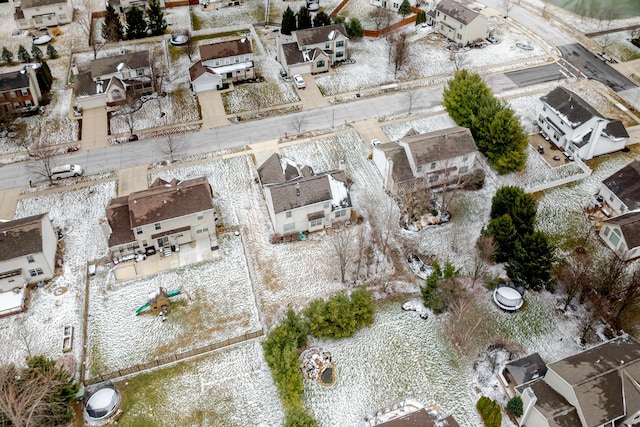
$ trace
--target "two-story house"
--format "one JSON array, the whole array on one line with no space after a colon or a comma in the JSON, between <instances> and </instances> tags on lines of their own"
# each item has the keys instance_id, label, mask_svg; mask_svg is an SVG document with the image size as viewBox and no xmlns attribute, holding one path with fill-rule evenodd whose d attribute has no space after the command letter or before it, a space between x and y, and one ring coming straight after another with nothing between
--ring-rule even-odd
<instances>
[{"instance_id":1,"label":"two-story house","mask_svg":"<svg viewBox=\"0 0 640 427\"><path fill-rule=\"evenodd\" d=\"M55 263L55 258L57 247L57 235L54 230L47 213L0 223L0 315L8 314L24 310L24 301L27 284L48 280L54 277Z\"/></svg>"},{"instance_id":2,"label":"two-story house","mask_svg":"<svg viewBox=\"0 0 640 427\"><path fill-rule=\"evenodd\" d=\"M221 89L224 83L242 81L254 78L255 76L251 39L246 38L241 39L226 41L205 45L199 46L200 57L200 61L195 63L189 70L191 84L194 92L201 92L206 90Z\"/></svg>"},{"instance_id":3,"label":"two-story house","mask_svg":"<svg viewBox=\"0 0 640 427\"><path fill-rule=\"evenodd\" d=\"M54 26L71 23L73 18L73 8L71 0L22 0L18 1L12 1L14 8L14 20L18 29L24 30L46 26Z\"/></svg>"},{"instance_id":4,"label":"two-story house","mask_svg":"<svg viewBox=\"0 0 640 427\"><path fill-rule=\"evenodd\" d=\"M128 91L140 95L153 92L152 73L148 50L142 51L107 57L93 60L88 71L80 72L75 64L70 67L73 74L76 103L84 109L122 104L126 99Z\"/></svg>"},{"instance_id":5,"label":"two-story house","mask_svg":"<svg viewBox=\"0 0 640 427\"><path fill-rule=\"evenodd\" d=\"M268 212L272 222L275 233L282 235L304 232L311 232L329 228L335 223L350 219L352 206L344 170L336 170L315 174L311 168L307 166L300 168L292 161L276 153L267 159L258 169L258 174L265 198Z\"/></svg>"},{"instance_id":6,"label":"two-story house","mask_svg":"<svg viewBox=\"0 0 640 427\"><path fill-rule=\"evenodd\" d=\"M537 120L541 130L541 134L559 148L574 156L584 160L588 160L596 156L622 150L626 145L629 135L621 121L616 119L608 119L603 116L589 104L572 91L560 86L540 98L541 102Z\"/></svg>"},{"instance_id":7,"label":"two-story house","mask_svg":"<svg viewBox=\"0 0 640 427\"><path fill-rule=\"evenodd\" d=\"M630 336L624 335L592 348L547 365L546 373L541 377L516 387L517 394L522 397L524 414L518 420L520 426L535 427L564 426L578 427L615 426L631 426L640 424L640 353L640 344Z\"/></svg>"},{"instance_id":8,"label":"two-story house","mask_svg":"<svg viewBox=\"0 0 640 427\"><path fill-rule=\"evenodd\" d=\"M151 254L161 250L166 256L175 250L179 250L179 246L200 239L210 239L211 251L218 251L218 244L216 234L216 218L211 187L205 176L183 181L174 179L170 182L157 178L150 188L112 199L106 207L106 220L101 222L108 241L109 252L115 261L126 260L136 254Z\"/></svg>"},{"instance_id":9,"label":"two-story house","mask_svg":"<svg viewBox=\"0 0 640 427\"><path fill-rule=\"evenodd\" d=\"M290 75L310 73L320 73L329 71L331 65L348 59L348 40L347 32L343 24L336 24L294 31L289 39L279 35L277 41L278 59L284 68Z\"/></svg>"},{"instance_id":10,"label":"two-story house","mask_svg":"<svg viewBox=\"0 0 640 427\"><path fill-rule=\"evenodd\" d=\"M448 39L456 43L460 46L464 46L476 40L483 39L487 32L487 25L488 21L487 17L461 3L454 0L441 0L434 9L427 12L427 23L433 27L439 33Z\"/></svg>"},{"instance_id":11,"label":"two-story house","mask_svg":"<svg viewBox=\"0 0 640 427\"><path fill-rule=\"evenodd\" d=\"M403 0L369 0L369 4L376 7L381 7L392 11L397 13ZM416 0L410 0L411 7L416 6Z\"/></svg>"},{"instance_id":12,"label":"two-story house","mask_svg":"<svg viewBox=\"0 0 640 427\"><path fill-rule=\"evenodd\" d=\"M120 14L125 14L134 6L143 12L146 11L148 2L147 0L108 0L109 5L110 5ZM159 0L160 6L163 10L165 7L165 0Z\"/></svg>"},{"instance_id":13,"label":"two-story house","mask_svg":"<svg viewBox=\"0 0 640 427\"><path fill-rule=\"evenodd\" d=\"M28 109L39 106L42 99L41 91L38 82L35 69L30 65L25 65L22 70L9 72L0 74L0 112L8 112L12 110L17 110Z\"/></svg>"},{"instance_id":14,"label":"two-story house","mask_svg":"<svg viewBox=\"0 0 640 427\"><path fill-rule=\"evenodd\" d=\"M469 129L457 126L450 128L422 134L417 134L411 130L408 135L395 142L381 144L373 147L373 160L383 179L384 189L392 195L396 195L432 187L460 182L467 176L474 171L476 158L478 151Z\"/></svg>"},{"instance_id":15,"label":"two-story house","mask_svg":"<svg viewBox=\"0 0 640 427\"><path fill-rule=\"evenodd\" d=\"M618 214L622 214L640 209L640 160L635 160L603 180L601 183L599 194L604 202Z\"/></svg>"},{"instance_id":16,"label":"two-story house","mask_svg":"<svg viewBox=\"0 0 640 427\"><path fill-rule=\"evenodd\" d=\"M600 229L599 235L605 243L621 260L626 261L640 257L640 211L632 211L612 218L606 219L603 223Z\"/></svg>"}]
</instances>

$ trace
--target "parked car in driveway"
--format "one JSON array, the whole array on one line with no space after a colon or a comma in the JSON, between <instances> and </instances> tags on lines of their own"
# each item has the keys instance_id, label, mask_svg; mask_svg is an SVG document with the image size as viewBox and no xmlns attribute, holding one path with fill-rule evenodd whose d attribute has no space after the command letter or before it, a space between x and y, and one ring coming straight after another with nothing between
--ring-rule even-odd
<instances>
[{"instance_id":1,"label":"parked car in driveway","mask_svg":"<svg viewBox=\"0 0 640 427\"><path fill-rule=\"evenodd\" d=\"M306 87L305 82L302 76L298 74L297 74L293 76L293 79L297 88L299 89L303 89Z\"/></svg>"}]
</instances>

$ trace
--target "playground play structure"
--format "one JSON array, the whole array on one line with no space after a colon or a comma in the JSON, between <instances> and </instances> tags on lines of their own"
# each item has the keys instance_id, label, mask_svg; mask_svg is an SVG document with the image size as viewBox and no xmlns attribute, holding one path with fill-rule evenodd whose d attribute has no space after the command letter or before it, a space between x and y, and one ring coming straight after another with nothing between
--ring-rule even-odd
<instances>
[{"instance_id":1,"label":"playground play structure","mask_svg":"<svg viewBox=\"0 0 640 427\"><path fill-rule=\"evenodd\" d=\"M149 308L156 314L164 318L168 311L171 302L169 298L176 296L180 294L180 290L178 289L167 292L167 291L164 287L160 287L156 292L151 292L148 296L148 301L143 305L136 310L136 316L140 315L143 311Z\"/></svg>"}]
</instances>

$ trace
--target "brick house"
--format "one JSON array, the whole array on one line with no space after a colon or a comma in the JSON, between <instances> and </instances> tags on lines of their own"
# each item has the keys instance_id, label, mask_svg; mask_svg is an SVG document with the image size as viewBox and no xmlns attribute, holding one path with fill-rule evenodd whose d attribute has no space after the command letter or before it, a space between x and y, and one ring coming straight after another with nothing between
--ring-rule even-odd
<instances>
[{"instance_id":1,"label":"brick house","mask_svg":"<svg viewBox=\"0 0 640 427\"><path fill-rule=\"evenodd\" d=\"M109 252L114 260L119 261L132 258L136 254L150 254L161 250L165 255L178 250L179 246L200 239L209 239L212 252L218 250L216 231L216 216L213 204L211 188L205 176L183 181L173 179L170 183L159 178L146 190L136 192L110 200L106 208L106 219L101 222L108 241Z\"/></svg>"},{"instance_id":2,"label":"brick house","mask_svg":"<svg viewBox=\"0 0 640 427\"><path fill-rule=\"evenodd\" d=\"M9 72L0 74L0 111L5 112L12 110L21 110L24 108L38 107L42 98L42 94L37 80L36 71L33 66L27 65L22 70Z\"/></svg>"}]
</instances>

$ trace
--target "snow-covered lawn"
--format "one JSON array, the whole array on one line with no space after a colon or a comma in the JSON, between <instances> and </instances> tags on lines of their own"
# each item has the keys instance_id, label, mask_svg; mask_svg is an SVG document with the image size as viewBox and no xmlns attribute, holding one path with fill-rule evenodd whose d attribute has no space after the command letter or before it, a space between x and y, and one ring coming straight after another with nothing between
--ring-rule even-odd
<instances>
[{"instance_id":1,"label":"snow-covered lawn","mask_svg":"<svg viewBox=\"0 0 640 427\"><path fill-rule=\"evenodd\" d=\"M640 58L640 48L639 48L631 43L631 31L623 31L595 37L592 39L601 46L611 56L620 61L628 61Z\"/></svg>"}]
</instances>

